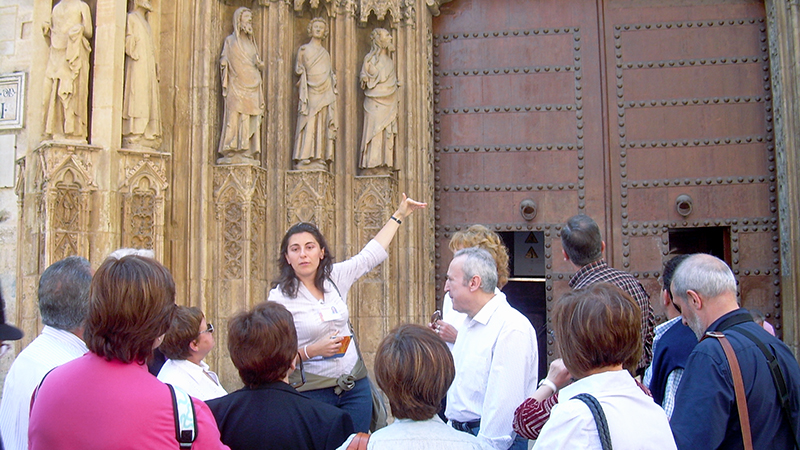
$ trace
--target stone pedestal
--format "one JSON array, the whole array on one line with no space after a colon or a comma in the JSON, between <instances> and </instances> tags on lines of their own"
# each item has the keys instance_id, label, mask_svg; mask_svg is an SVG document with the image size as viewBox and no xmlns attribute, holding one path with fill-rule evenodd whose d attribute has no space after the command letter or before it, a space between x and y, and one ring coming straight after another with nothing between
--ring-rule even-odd
<instances>
[{"instance_id":1,"label":"stone pedestal","mask_svg":"<svg viewBox=\"0 0 800 450\"><path fill-rule=\"evenodd\" d=\"M330 246L334 246L331 237L334 230L334 213L335 209L334 178L329 172L320 170L307 170L297 171L286 171L285 180L286 219L284 231L297 222L309 222L315 224L327 239Z\"/></svg>"},{"instance_id":2,"label":"stone pedestal","mask_svg":"<svg viewBox=\"0 0 800 450\"><path fill-rule=\"evenodd\" d=\"M119 153L121 157L120 169L119 190L122 209L122 247L152 249L159 261L164 261L164 237L165 199L168 187L167 166L171 155L155 151L131 150L121 149Z\"/></svg>"},{"instance_id":3,"label":"stone pedestal","mask_svg":"<svg viewBox=\"0 0 800 450\"><path fill-rule=\"evenodd\" d=\"M266 212L266 170L250 165L213 166L213 217L214 221L212 241L209 246L211 254L213 297L206 299L207 304L201 307L222 332L215 334L216 344L215 350L206 359L217 371L224 386L230 391L232 387L241 385L236 369L232 366L227 349L227 323L235 314L265 300L268 287L268 278L267 258L264 251Z\"/></svg>"},{"instance_id":4,"label":"stone pedestal","mask_svg":"<svg viewBox=\"0 0 800 450\"><path fill-rule=\"evenodd\" d=\"M67 256L76 255L90 258L95 241L104 240L94 232L99 218L100 205L94 173L100 149L91 145L67 142L46 141L32 151L30 155L18 161L18 172L17 191L21 208L19 228L18 298L22 299L19 303L17 322L25 333L23 344L30 342L38 333L38 304L36 291L40 274L47 266Z\"/></svg>"},{"instance_id":5,"label":"stone pedestal","mask_svg":"<svg viewBox=\"0 0 800 450\"><path fill-rule=\"evenodd\" d=\"M385 262L366 274L354 285L348 296L348 306L351 317L358 318L353 323L356 334L360 340L360 349L368 368L372 369L377 346L382 338L398 320L392 294L393 286L393 280L397 280L396 267L397 254L390 250L389 258ZM355 235L352 240L355 244L354 253L360 250L388 221L396 206L397 184L395 177L387 176L355 176L353 197L355 207L352 220L354 225L353 230ZM404 232L401 227L398 233Z\"/></svg>"}]
</instances>

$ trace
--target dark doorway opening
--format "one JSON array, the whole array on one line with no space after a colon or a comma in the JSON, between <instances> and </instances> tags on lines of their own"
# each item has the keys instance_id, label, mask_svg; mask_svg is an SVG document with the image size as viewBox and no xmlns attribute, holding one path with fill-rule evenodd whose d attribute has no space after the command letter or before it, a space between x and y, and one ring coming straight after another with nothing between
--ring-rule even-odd
<instances>
[{"instance_id":1,"label":"dark doorway opening","mask_svg":"<svg viewBox=\"0 0 800 450\"><path fill-rule=\"evenodd\" d=\"M669 239L670 253L675 255L680 254L705 253L718 257L730 265L731 263L730 238L730 227L708 227L706 228L686 228L668 229Z\"/></svg>"},{"instance_id":2,"label":"dark doorway opening","mask_svg":"<svg viewBox=\"0 0 800 450\"><path fill-rule=\"evenodd\" d=\"M536 331L537 335L539 370L539 379L545 378L547 371L546 300L545 277L544 232L525 232L503 232L499 233L509 251L510 261L509 260L510 272L509 282L502 290L505 294L510 305L527 317Z\"/></svg>"}]
</instances>

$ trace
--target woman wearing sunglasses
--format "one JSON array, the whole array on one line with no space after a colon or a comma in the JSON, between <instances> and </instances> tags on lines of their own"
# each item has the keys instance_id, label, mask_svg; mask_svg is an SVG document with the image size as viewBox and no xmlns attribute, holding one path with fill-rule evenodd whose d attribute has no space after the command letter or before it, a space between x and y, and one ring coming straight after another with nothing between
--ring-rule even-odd
<instances>
[{"instance_id":1,"label":"woman wearing sunglasses","mask_svg":"<svg viewBox=\"0 0 800 450\"><path fill-rule=\"evenodd\" d=\"M169 383L182 389L191 396L204 401L220 397L227 394L226 390L222 387L217 376L203 360L215 345L213 334L214 328L212 324L207 322L200 308L179 306L176 311L171 324L159 348L168 359L158 374L158 379L165 383Z\"/></svg>"}]
</instances>

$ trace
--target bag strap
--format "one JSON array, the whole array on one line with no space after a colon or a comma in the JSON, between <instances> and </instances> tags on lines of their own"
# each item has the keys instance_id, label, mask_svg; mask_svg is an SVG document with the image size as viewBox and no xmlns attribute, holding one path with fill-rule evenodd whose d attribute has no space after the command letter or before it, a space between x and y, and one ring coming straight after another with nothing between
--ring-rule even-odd
<instances>
[{"instance_id":1,"label":"bag strap","mask_svg":"<svg viewBox=\"0 0 800 450\"><path fill-rule=\"evenodd\" d=\"M749 416L742 377L738 359L730 343L723 333L719 332L707 332L703 338L710 337L716 338L720 343L724 351L730 367L733 380L735 394L742 434L744 450L753 450Z\"/></svg>"},{"instance_id":2,"label":"bag strap","mask_svg":"<svg viewBox=\"0 0 800 450\"><path fill-rule=\"evenodd\" d=\"M748 338L760 349L767 361L773 380L773 382L778 393L782 410L789 426L792 430L796 429L793 425L792 416L789 403L790 401L790 396L782 370L775 356L757 336L748 330L742 327L738 327L733 330ZM746 313L739 313L729 318L716 328L721 331L731 328L742 323L751 322L753 317ZM800 442L797 436L793 430L793 435L795 443L795 448L800 448Z\"/></svg>"},{"instance_id":3,"label":"bag strap","mask_svg":"<svg viewBox=\"0 0 800 450\"><path fill-rule=\"evenodd\" d=\"M367 447L370 436L368 433L358 432L353 438L347 448L347 450L367 450Z\"/></svg>"},{"instance_id":4,"label":"bag strap","mask_svg":"<svg viewBox=\"0 0 800 450\"><path fill-rule=\"evenodd\" d=\"M612 450L612 445L607 420L601 405L595 397L587 393L581 393L571 398L573 399L577 399L585 403L589 408L594 418L600 439L601 445L603 450Z\"/></svg>"},{"instance_id":5,"label":"bag strap","mask_svg":"<svg viewBox=\"0 0 800 450\"><path fill-rule=\"evenodd\" d=\"M351 338L356 347L357 354L359 359L363 361L363 359L358 343L353 326L348 318L348 326L351 334ZM346 305L346 300L341 294L336 283L331 279L333 278L328 277L328 281L332 284L337 293L342 299Z\"/></svg>"},{"instance_id":6,"label":"bag strap","mask_svg":"<svg viewBox=\"0 0 800 450\"><path fill-rule=\"evenodd\" d=\"M191 397L184 391L167 383L172 399L175 422L176 434L176 438L181 449L191 449L192 445L197 435L196 417L193 403Z\"/></svg>"}]
</instances>

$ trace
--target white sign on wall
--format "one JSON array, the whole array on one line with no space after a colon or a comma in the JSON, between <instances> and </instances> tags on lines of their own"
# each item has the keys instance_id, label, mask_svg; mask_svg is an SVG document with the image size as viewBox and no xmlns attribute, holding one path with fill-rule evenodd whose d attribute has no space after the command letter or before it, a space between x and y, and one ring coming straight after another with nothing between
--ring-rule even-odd
<instances>
[{"instance_id":1,"label":"white sign on wall","mask_svg":"<svg viewBox=\"0 0 800 450\"><path fill-rule=\"evenodd\" d=\"M0 75L0 130L7 129L18 129L23 128L25 85L25 72L17 72L13 73Z\"/></svg>"}]
</instances>

